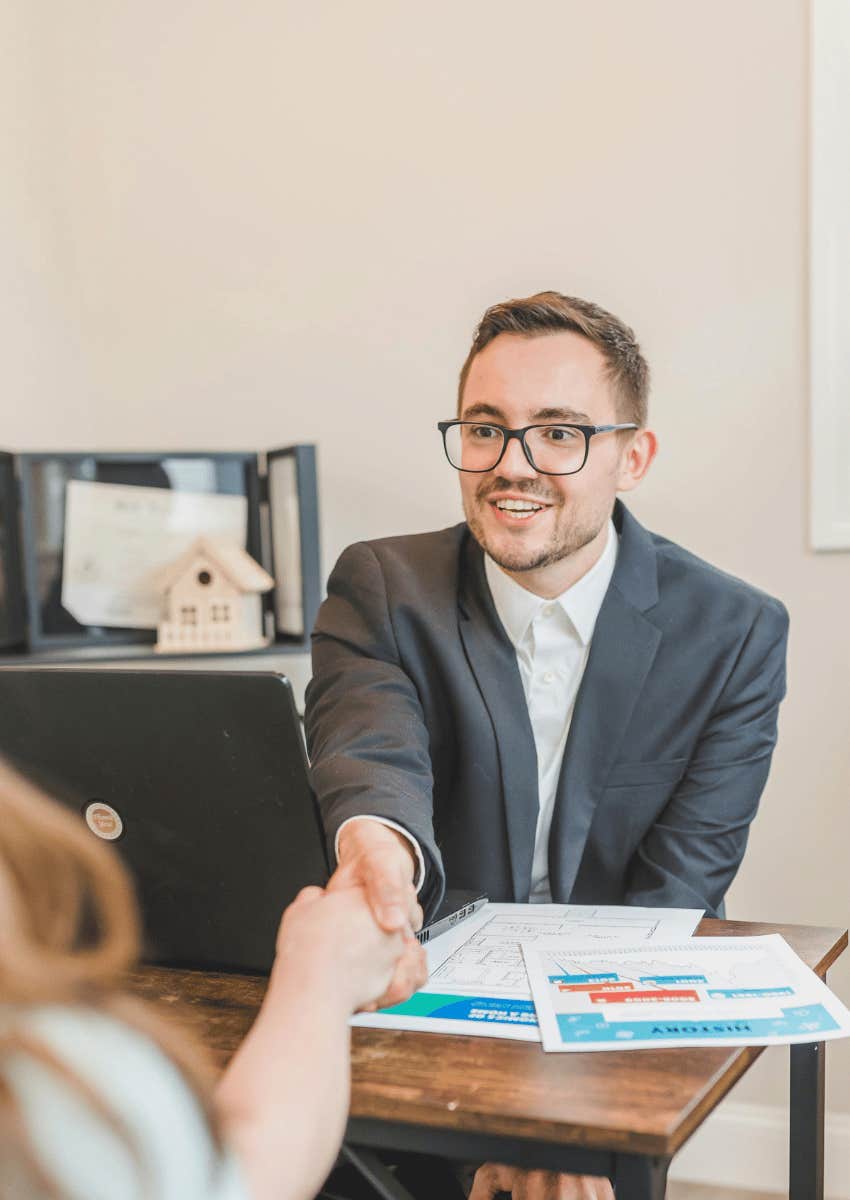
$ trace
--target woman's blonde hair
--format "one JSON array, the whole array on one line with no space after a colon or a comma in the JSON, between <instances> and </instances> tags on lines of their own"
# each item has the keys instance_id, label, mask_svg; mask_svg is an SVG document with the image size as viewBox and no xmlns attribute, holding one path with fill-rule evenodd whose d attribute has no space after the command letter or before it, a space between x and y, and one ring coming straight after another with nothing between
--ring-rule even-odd
<instances>
[{"instance_id":1,"label":"woman's blonde hair","mask_svg":"<svg viewBox=\"0 0 850 1200\"><path fill-rule=\"evenodd\" d=\"M92 1007L126 1021L152 1038L179 1066L196 1093L215 1135L211 1098L212 1069L188 1035L162 1020L149 1006L127 994L127 973L137 962L140 942L139 919L131 882L114 850L93 838L84 824L4 763L0 762L0 1004L10 1012L47 1004ZM4 1068L13 1055L29 1054L75 1088L82 1099L136 1151L131 1134L84 1080L78 1077L44 1045L6 1020L0 1033L0 1160L5 1164L0 1179L0 1198L7 1196L3 1180L29 1175L34 1194L61 1197L61 1190L48 1178L34 1154Z\"/></svg>"}]
</instances>

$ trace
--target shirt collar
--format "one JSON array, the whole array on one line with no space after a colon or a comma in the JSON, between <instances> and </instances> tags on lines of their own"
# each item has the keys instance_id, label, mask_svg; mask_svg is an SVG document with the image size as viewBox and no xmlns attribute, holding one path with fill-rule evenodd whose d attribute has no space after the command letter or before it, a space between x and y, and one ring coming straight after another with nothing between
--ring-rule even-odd
<instances>
[{"instance_id":1,"label":"shirt collar","mask_svg":"<svg viewBox=\"0 0 850 1200\"><path fill-rule=\"evenodd\" d=\"M570 620L584 646L591 640L599 612L612 577L616 561L619 540L613 523L609 519L606 544L599 559L585 575L557 598L548 600L531 593L511 578L485 553L484 557L485 573L498 616L515 648L524 640L533 621L544 607L551 604L559 605Z\"/></svg>"}]
</instances>

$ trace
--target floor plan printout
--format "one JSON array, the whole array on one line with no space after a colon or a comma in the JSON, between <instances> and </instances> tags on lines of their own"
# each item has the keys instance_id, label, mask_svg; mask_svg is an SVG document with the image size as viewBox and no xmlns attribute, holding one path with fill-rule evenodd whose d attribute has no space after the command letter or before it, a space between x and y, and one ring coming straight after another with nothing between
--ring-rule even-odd
<instances>
[{"instance_id":1,"label":"floor plan printout","mask_svg":"<svg viewBox=\"0 0 850 1200\"><path fill-rule=\"evenodd\" d=\"M351 1023L361 1026L475 1035L533 1041L541 1040L520 944L544 944L551 939L577 947L666 943L690 937L703 914L700 910L648 909L633 907L489 903L483 909L426 945L429 971L428 983L405 1002L374 1014L362 1014Z\"/></svg>"},{"instance_id":2,"label":"floor plan printout","mask_svg":"<svg viewBox=\"0 0 850 1200\"><path fill-rule=\"evenodd\" d=\"M559 944L523 943L523 950L546 1051L618 1050L694 1046L768 1045L807 1042L850 1036L850 1013L790 948L780 934L748 938L693 938L678 944L653 943L639 948L577 949L565 940Z\"/></svg>"}]
</instances>

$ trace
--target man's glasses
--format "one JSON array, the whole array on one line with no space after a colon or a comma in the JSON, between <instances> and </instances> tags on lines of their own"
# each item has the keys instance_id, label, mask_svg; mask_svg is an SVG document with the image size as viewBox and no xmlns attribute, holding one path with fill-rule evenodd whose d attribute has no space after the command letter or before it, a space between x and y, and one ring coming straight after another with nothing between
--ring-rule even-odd
<instances>
[{"instance_id":1,"label":"man's glasses","mask_svg":"<svg viewBox=\"0 0 850 1200\"><path fill-rule=\"evenodd\" d=\"M455 469L466 472L481 473L491 471L500 463L511 439L516 438L521 443L526 459L536 472L551 475L566 475L578 473L587 461L591 437L602 433L640 428L634 423L607 425L545 424L510 429L497 425L458 420L438 422L447 459Z\"/></svg>"}]
</instances>

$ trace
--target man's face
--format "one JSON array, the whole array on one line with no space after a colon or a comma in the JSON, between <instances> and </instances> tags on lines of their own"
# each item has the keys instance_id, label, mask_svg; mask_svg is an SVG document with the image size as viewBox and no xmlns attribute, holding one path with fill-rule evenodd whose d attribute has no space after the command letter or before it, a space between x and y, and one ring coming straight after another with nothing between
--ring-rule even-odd
<instances>
[{"instance_id":1,"label":"man's face","mask_svg":"<svg viewBox=\"0 0 850 1200\"><path fill-rule=\"evenodd\" d=\"M557 575L557 565L591 543L606 525L620 486L633 486L624 477L626 451L632 434L606 433L591 438L588 459L580 472L566 476L542 475L530 465L517 439L511 439L501 461L494 470L481 474L459 472L465 517L477 541L496 563L510 573L532 572ZM538 423L614 424L621 421L605 371L606 363L597 346L577 333L565 332L533 337L501 333L472 361L462 399L460 418L516 428ZM511 511L499 505L511 500L529 500L540 506L532 513Z\"/></svg>"}]
</instances>

